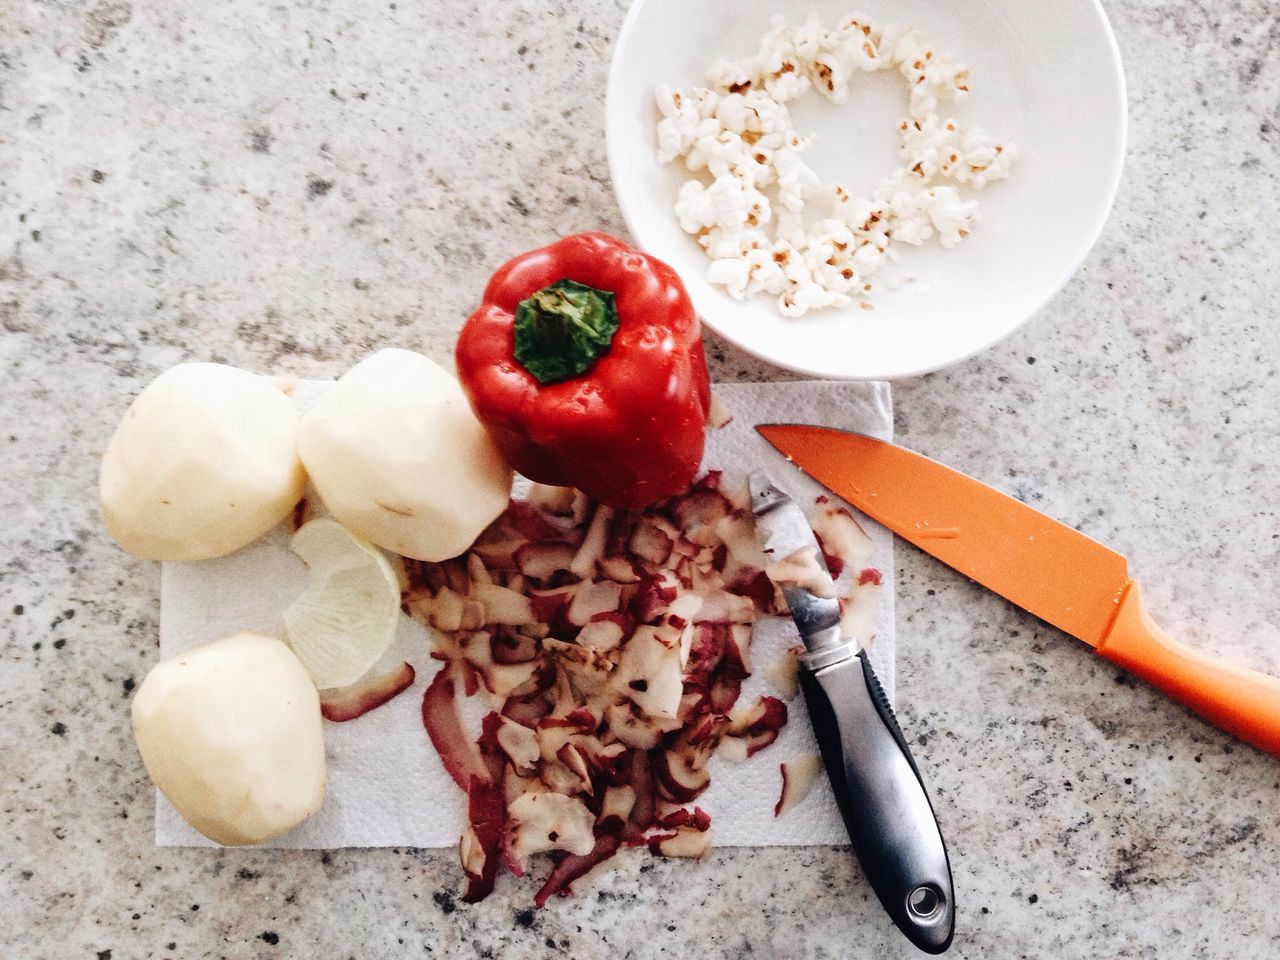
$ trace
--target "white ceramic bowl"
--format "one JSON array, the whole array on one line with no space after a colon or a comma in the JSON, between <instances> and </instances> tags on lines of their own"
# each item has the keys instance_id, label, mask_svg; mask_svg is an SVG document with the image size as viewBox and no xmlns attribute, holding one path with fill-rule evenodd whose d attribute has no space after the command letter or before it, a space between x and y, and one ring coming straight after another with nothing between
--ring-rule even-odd
<instances>
[{"instance_id":1,"label":"white ceramic bowl","mask_svg":"<svg viewBox=\"0 0 1280 960\"><path fill-rule=\"evenodd\" d=\"M829 378L880 379L917 375L957 363L1008 336L1056 294L1082 263L1105 222L1118 185L1124 156L1126 113L1124 81L1114 36L1097 0L816 0L808 6L777 0L635 0L617 40L607 93L607 140L612 179L623 214L636 243L678 270L707 326L751 354L801 373ZM783 317L765 294L739 302L705 280L707 258L693 237L681 231L673 212L674 199L686 172L682 160L661 167L656 160L654 86L703 84L706 70L718 57L737 58L754 53L771 14L781 13L795 23L813 10L827 26L858 10L875 22L913 24L929 42L969 66L971 94L953 113L1015 143L1020 152L1011 177L981 192L980 221L974 234L950 251L931 244L903 249L902 270L915 278L897 290L878 290L872 311L851 307L814 312L798 320ZM807 158L819 175L867 192L895 163L895 123L906 114L906 93L899 75L887 71L855 78L848 104L839 107L812 93L791 104L797 130L816 134Z\"/></svg>"}]
</instances>

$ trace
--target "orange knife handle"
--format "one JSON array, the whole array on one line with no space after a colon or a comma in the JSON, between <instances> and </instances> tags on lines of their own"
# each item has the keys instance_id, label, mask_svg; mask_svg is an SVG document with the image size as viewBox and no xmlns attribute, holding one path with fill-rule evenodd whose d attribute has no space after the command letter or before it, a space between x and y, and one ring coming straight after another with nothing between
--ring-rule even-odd
<instances>
[{"instance_id":1,"label":"orange knife handle","mask_svg":"<svg viewBox=\"0 0 1280 960\"><path fill-rule=\"evenodd\" d=\"M1217 660L1168 637L1152 619L1142 603L1136 581L1127 582L1113 623L1096 649L1099 654L1141 678L1187 706L1217 726L1264 751L1280 757L1280 678Z\"/></svg>"}]
</instances>

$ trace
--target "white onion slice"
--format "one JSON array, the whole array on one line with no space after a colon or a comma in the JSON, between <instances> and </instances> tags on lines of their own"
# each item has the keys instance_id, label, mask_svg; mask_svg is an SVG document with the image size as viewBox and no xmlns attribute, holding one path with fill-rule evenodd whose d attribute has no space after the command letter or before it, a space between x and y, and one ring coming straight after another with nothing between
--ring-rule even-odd
<instances>
[{"instance_id":1,"label":"white onion slice","mask_svg":"<svg viewBox=\"0 0 1280 960\"><path fill-rule=\"evenodd\" d=\"M309 567L310 576L307 590L283 613L288 638L293 650L309 671L317 687L322 690L346 686L359 680L384 655L394 638L400 615L400 584L391 563L378 547L356 536L332 518L317 518L305 523L294 535L289 546Z\"/></svg>"}]
</instances>

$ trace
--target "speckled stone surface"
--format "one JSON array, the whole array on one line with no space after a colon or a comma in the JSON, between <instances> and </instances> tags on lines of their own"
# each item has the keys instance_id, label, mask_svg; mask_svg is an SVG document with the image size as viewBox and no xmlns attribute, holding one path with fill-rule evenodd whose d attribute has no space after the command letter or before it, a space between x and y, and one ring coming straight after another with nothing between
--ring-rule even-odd
<instances>
[{"instance_id":1,"label":"speckled stone surface","mask_svg":"<svg viewBox=\"0 0 1280 960\"><path fill-rule=\"evenodd\" d=\"M604 75L624 3L191 0L8 0L0 5L0 464L0 949L12 958L309 957L912 957L883 920L846 851L718 850L701 867L640 857L582 897L529 913L529 887L508 882L482 906L462 906L453 855L399 850L313 852L155 849L151 790L129 737L128 694L156 657L158 567L126 557L102 535L94 504L97 455L117 415L154 373L186 357L328 377L379 345L415 346L441 361L490 269L510 254L579 228L623 229L609 187L602 136ZM899 385L896 396L900 440L1006 488L1127 552L1164 626L1190 643L1280 672L1280 427L1280 223L1280 21L1271 0L1110 2L1130 84L1131 148L1117 210L1084 270L1037 320L1007 342L956 369ZM1067 639L906 547L899 552L899 704L949 837L961 911L954 956L1223 958L1280 954L1275 885L1280 826L1280 767L1124 676ZM720 380L780 375L713 341L712 362Z\"/></svg>"}]
</instances>

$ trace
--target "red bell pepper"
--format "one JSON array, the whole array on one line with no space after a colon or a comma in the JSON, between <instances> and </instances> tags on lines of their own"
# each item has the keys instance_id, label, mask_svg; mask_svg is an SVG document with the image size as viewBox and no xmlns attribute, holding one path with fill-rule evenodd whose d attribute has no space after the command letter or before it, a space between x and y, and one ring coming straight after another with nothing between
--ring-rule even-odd
<instances>
[{"instance_id":1,"label":"red bell pepper","mask_svg":"<svg viewBox=\"0 0 1280 960\"><path fill-rule=\"evenodd\" d=\"M595 500L617 508L643 507L683 491L691 484L702 456L711 395L698 318L677 274L665 264L603 233L582 233L514 258L492 275L480 307L464 325L455 350L459 379L474 411L510 464L528 479L547 484L576 487Z\"/></svg>"}]
</instances>

